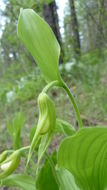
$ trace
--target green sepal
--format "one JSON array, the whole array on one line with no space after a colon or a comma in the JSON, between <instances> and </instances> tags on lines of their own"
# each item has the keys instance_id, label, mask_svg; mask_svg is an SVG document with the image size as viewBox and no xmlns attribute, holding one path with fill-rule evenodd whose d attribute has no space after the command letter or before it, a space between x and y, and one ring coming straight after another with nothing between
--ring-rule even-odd
<instances>
[{"instance_id":1,"label":"green sepal","mask_svg":"<svg viewBox=\"0 0 107 190\"><path fill-rule=\"evenodd\" d=\"M44 135L43 136L41 139L38 151L38 155L37 168L38 169L40 162L42 158L48 147L51 142L53 136L53 132L49 132L51 133L48 133Z\"/></svg>"},{"instance_id":2,"label":"green sepal","mask_svg":"<svg viewBox=\"0 0 107 190\"><path fill-rule=\"evenodd\" d=\"M8 152L9 151L5 151L1 153L0 156L0 163L1 163L7 158Z\"/></svg>"},{"instance_id":3,"label":"green sepal","mask_svg":"<svg viewBox=\"0 0 107 190\"><path fill-rule=\"evenodd\" d=\"M3 160L5 161L0 164L1 171L0 176L0 180L1 180L7 177L13 173L19 165L20 159L20 153L18 150L16 151L9 156L6 160Z\"/></svg>"}]
</instances>

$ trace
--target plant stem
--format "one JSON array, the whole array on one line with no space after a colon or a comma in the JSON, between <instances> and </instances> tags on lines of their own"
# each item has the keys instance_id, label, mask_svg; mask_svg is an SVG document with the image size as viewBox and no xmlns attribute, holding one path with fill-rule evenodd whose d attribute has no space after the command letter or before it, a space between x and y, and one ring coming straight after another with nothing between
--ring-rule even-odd
<instances>
[{"instance_id":1,"label":"plant stem","mask_svg":"<svg viewBox=\"0 0 107 190\"><path fill-rule=\"evenodd\" d=\"M60 188L60 185L57 174L55 168L53 161L51 158L51 156L50 158L47 152L45 152L45 154L48 160L52 170L53 174L55 178L56 182Z\"/></svg>"},{"instance_id":2,"label":"plant stem","mask_svg":"<svg viewBox=\"0 0 107 190\"><path fill-rule=\"evenodd\" d=\"M45 93L51 88L54 86L63 87L64 89L67 93L73 105L76 115L78 122L79 128L82 128L83 127L82 122L79 111L78 107L74 98L68 87L64 81L62 79L61 82L57 81L53 81L48 84L43 90L42 92L46 92Z\"/></svg>"},{"instance_id":3,"label":"plant stem","mask_svg":"<svg viewBox=\"0 0 107 190\"><path fill-rule=\"evenodd\" d=\"M46 84L45 88L41 91L45 93L52 87L55 86L59 86L59 81L54 81L50 82L47 86Z\"/></svg>"},{"instance_id":4,"label":"plant stem","mask_svg":"<svg viewBox=\"0 0 107 190\"><path fill-rule=\"evenodd\" d=\"M72 103L77 117L79 128L82 128L83 127L82 122L79 111L78 107L74 98L71 92L66 84L67 83L62 82L62 87L64 88L68 95Z\"/></svg>"},{"instance_id":5,"label":"plant stem","mask_svg":"<svg viewBox=\"0 0 107 190\"><path fill-rule=\"evenodd\" d=\"M8 153L13 153L15 151L13 150L7 150Z\"/></svg>"},{"instance_id":6,"label":"plant stem","mask_svg":"<svg viewBox=\"0 0 107 190\"><path fill-rule=\"evenodd\" d=\"M24 152L22 151L27 150L31 147L29 146L25 146L27 147L23 147L19 149L20 152Z\"/></svg>"},{"instance_id":7,"label":"plant stem","mask_svg":"<svg viewBox=\"0 0 107 190\"><path fill-rule=\"evenodd\" d=\"M37 170L36 165L32 159L30 160L33 168L36 173L36 168Z\"/></svg>"}]
</instances>

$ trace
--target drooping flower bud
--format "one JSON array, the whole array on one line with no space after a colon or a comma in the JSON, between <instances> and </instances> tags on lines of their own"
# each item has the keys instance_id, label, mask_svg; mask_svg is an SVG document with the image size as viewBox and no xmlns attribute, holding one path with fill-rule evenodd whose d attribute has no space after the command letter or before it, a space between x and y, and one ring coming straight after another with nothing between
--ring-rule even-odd
<instances>
[{"instance_id":1,"label":"drooping flower bud","mask_svg":"<svg viewBox=\"0 0 107 190\"><path fill-rule=\"evenodd\" d=\"M0 179L6 178L6 177L10 175L15 171L19 164L20 160L20 154L18 150L17 150L9 156L6 160L3 160L5 161L0 164L0 171L1 171L0 175Z\"/></svg>"},{"instance_id":2,"label":"drooping flower bud","mask_svg":"<svg viewBox=\"0 0 107 190\"><path fill-rule=\"evenodd\" d=\"M43 92L39 95L38 99L39 111L39 118L37 126L36 131L32 140L32 141L29 152L28 159L26 167L26 169L29 162L33 152L36 147L37 144L41 137L42 136L46 134L52 133L52 132L54 129L56 120L56 116L54 104L50 97L45 93Z\"/></svg>"},{"instance_id":3,"label":"drooping flower bud","mask_svg":"<svg viewBox=\"0 0 107 190\"><path fill-rule=\"evenodd\" d=\"M56 121L55 117L56 119L55 108L53 102L49 96L45 93L41 93L38 98L39 110L39 119L37 127L37 130L40 130L40 133L41 135L47 133L49 131L53 130L55 126L55 119Z\"/></svg>"},{"instance_id":4,"label":"drooping flower bud","mask_svg":"<svg viewBox=\"0 0 107 190\"><path fill-rule=\"evenodd\" d=\"M7 158L8 152L9 151L5 151L1 153L0 156L0 163L1 163Z\"/></svg>"}]
</instances>

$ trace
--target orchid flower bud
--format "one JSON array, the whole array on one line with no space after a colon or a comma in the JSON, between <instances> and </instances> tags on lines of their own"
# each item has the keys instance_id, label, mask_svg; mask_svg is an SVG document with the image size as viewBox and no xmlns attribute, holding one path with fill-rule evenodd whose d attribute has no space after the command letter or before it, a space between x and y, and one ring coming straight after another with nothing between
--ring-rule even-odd
<instances>
[{"instance_id":1,"label":"orchid flower bud","mask_svg":"<svg viewBox=\"0 0 107 190\"><path fill-rule=\"evenodd\" d=\"M3 151L0 155L0 163L1 163L7 158L8 152L9 151Z\"/></svg>"},{"instance_id":2,"label":"orchid flower bud","mask_svg":"<svg viewBox=\"0 0 107 190\"><path fill-rule=\"evenodd\" d=\"M52 131L54 129L55 125L55 116L56 118L55 112L55 108L53 102L49 96L45 93L41 93L38 98L39 110L39 119L37 127L37 131L38 129L41 135L42 135L48 132L48 131Z\"/></svg>"},{"instance_id":3,"label":"orchid flower bud","mask_svg":"<svg viewBox=\"0 0 107 190\"><path fill-rule=\"evenodd\" d=\"M9 156L6 160L3 160L5 161L0 164L0 171L1 171L0 175L0 179L6 178L6 177L10 175L15 171L19 164L20 160L20 154L18 150L17 150Z\"/></svg>"},{"instance_id":4,"label":"orchid flower bud","mask_svg":"<svg viewBox=\"0 0 107 190\"><path fill-rule=\"evenodd\" d=\"M56 120L56 116L54 104L51 99L46 93L42 92L39 96L38 98L39 112L39 118L35 134L34 135L30 148L29 152L28 159L26 167L26 169L29 162L33 152L37 144L41 137L42 136L46 134L52 133L52 132L54 129Z\"/></svg>"}]
</instances>

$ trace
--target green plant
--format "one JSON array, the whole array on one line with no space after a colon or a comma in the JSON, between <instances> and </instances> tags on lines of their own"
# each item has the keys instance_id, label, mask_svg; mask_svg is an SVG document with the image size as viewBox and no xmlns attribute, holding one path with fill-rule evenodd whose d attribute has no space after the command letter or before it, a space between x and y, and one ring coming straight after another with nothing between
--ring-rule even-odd
<instances>
[{"instance_id":1,"label":"green plant","mask_svg":"<svg viewBox=\"0 0 107 190\"><path fill-rule=\"evenodd\" d=\"M107 187L107 171L106 169L107 165L107 161L106 157L107 153L107 129L102 126L95 127L83 128L81 119L79 111L76 103L74 98L69 89L61 77L58 68L58 63L59 59L60 49L59 45L53 33L47 23L36 14L33 10L29 9L21 10L18 23L18 36L23 42L29 50L37 62L44 77L47 83L45 87L42 91L38 98L39 112L39 117L38 124L35 126L31 135L32 136L31 145L24 147L14 147L18 150L11 150L7 151L10 155L8 159L4 152L1 156L1 161L0 166L3 171L3 165L9 162L6 169L8 172L0 178L1 182L1 186L5 185L8 186L17 186L25 190L31 189L32 190L36 189L41 190L51 190L49 189L58 190L105 190ZM56 117L55 108L54 104L51 98L47 95L48 91L54 87L65 89L73 105L76 115L78 121L79 129L77 132L73 129L72 125ZM47 149L52 139L53 135L58 132L65 134L65 139L61 143L57 152L55 152L51 155L47 154ZM28 151L27 162L25 169L26 174L17 174L11 175L17 167L20 161L20 158L23 157L26 159L25 151ZM18 133L19 142L20 140L20 130L23 122L18 121L16 117L15 122L16 130L11 130L11 126L9 126L9 131L11 135L14 143ZM29 176L30 163L30 161L33 165L34 172ZM35 152L38 156L38 159L36 164L32 156ZM11 158L14 165L10 164ZM43 162L41 164L41 160L44 156ZM15 161L18 159L18 162Z\"/></svg>"},{"instance_id":2,"label":"green plant","mask_svg":"<svg viewBox=\"0 0 107 190\"><path fill-rule=\"evenodd\" d=\"M8 131L12 139L13 144L13 148L16 149L20 148L21 146L21 140L20 136L21 130L24 125L25 121L25 117L22 111L21 111L17 113L13 119L13 120L11 123L10 121L7 123Z\"/></svg>"}]
</instances>

